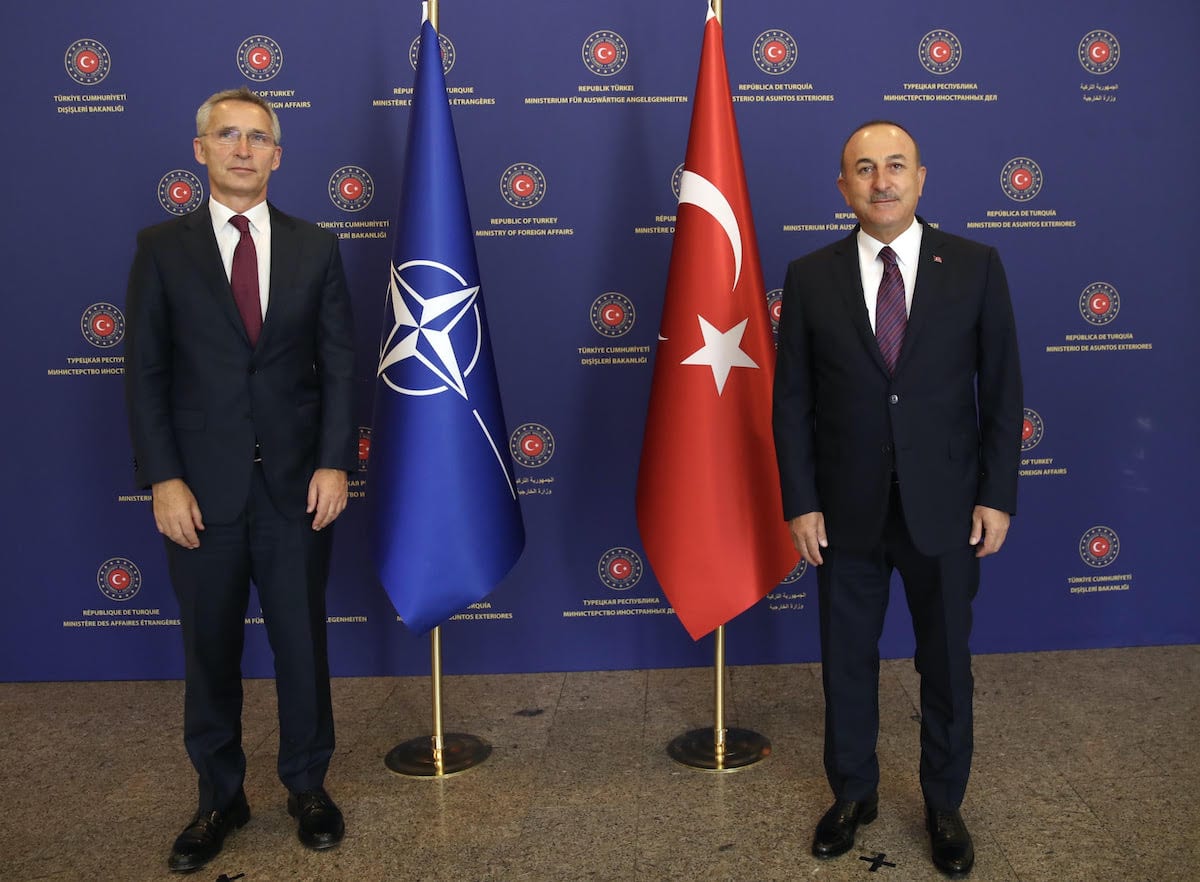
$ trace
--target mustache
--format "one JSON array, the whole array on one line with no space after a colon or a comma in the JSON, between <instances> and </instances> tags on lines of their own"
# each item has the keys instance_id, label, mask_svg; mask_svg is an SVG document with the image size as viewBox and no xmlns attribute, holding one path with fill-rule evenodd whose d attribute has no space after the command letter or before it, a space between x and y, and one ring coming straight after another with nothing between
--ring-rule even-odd
<instances>
[{"instance_id":1,"label":"mustache","mask_svg":"<svg viewBox=\"0 0 1200 882\"><path fill-rule=\"evenodd\" d=\"M870 201L872 203L883 201L894 201L898 199L897 195L889 190L888 192L876 194L872 194Z\"/></svg>"}]
</instances>

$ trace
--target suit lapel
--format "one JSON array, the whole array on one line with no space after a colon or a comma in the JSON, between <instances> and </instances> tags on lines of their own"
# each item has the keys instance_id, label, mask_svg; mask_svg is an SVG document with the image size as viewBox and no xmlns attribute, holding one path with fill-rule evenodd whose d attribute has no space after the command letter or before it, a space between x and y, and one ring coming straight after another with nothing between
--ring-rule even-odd
<instances>
[{"instance_id":1,"label":"suit lapel","mask_svg":"<svg viewBox=\"0 0 1200 882\"><path fill-rule=\"evenodd\" d=\"M868 354L886 375L887 369L870 322L865 299L858 254L857 227L852 233L837 244L834 264L835 286L843 298L843 304Z\"/></svg>"},{"instance_id":2,"label":"suit lapel","mask_svg":"<svg viewBox=\"0 0 1200 882\"><path fill-rule=\"evenodd\" d=\"M292 289L301 249L298 233L294 220L269 204L271 223L271 260L268 304L259 341L260 345L279 321L276 316L288 306L288 292Z\"/></svg>"},{"instance_id":3,"label":"suit lapel","mask_svg":"<svg viewBox=\"0 0 1200 882\"><path fill-rule=\"evenodd\" d=\"M896 369L897 374L901 371L911 351L915 348L922 329L927 325L930 316L936 313L938 304L946 292L947 278L947 266L943 261L942 251L946 241L943 233L923 223L922 237L912 303L904 338Z\"/></svg>"},{"instance_id":4,"label":"suit lapel","mask_svg":"<svg viewBox=\"0 0 1200 882\"><path fill-rule=\"evenodd\" d=\"M221 258L212 224L212 218L207 201L201 207L182 219L184 249L194 264L206 290L213 296L219 307L249 346L249 341L240 315L237 310Z\"/></svg>"}]
</instances>

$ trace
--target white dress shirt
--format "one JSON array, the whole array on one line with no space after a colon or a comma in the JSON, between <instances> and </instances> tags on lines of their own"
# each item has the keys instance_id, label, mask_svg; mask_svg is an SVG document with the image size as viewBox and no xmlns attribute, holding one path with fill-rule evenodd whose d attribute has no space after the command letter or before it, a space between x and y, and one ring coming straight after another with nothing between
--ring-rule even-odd
<instances>
[{"instance_id":1,"label":"white dress shirt","mask_svg":"<svg viewBox=\"0 0 1200 882\"><path fill-rule=\"evenodd\" d=\"M877 295L884 271L884 265L879 253L885 245L860 229L857 234L858 251L864 298L871 326L874 331ZM922 226L915 218L911 226L889 244L897 256L897 264L904 282L906 316L910 314L919 258L922 235Z\"/></svg>"},{"instance_id":2,"label":"white dress shirt","mask_svg":"<svg viewBox=\"0 0 1200 882\"><path fill-rule=\"evenodd\" d=\"M269 298L271 239L270 214L268 205L265 200L242 213L249 221L251 236L255 246L257 262L261 314L265 319ZM240 238L240 232L228 220L238 213L210 197L209 204L213 227L227 279L231 277L233 255Z\"/></svg>"}]
</instances>

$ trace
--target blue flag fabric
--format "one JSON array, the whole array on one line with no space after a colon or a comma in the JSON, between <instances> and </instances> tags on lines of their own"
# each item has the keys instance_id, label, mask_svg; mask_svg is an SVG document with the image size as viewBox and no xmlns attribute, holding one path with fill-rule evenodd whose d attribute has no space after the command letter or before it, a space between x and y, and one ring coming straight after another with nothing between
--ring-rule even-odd
<instances>
[{"instance_id":1,"label":"blue flag fabric","mask_svg":"<svg viewBox=\"0 0 1200 882\"><path fill-rule=\"evenodd\" d=\"M384 314L369 461L372 542L380 579L401 619L414 631L422 634L491 592L510 570L524 549L525 534L508 454L508 444L481 290L468 207L436 31L427 20L422 26L400 206Z\"/></svg>"}]
</instances>

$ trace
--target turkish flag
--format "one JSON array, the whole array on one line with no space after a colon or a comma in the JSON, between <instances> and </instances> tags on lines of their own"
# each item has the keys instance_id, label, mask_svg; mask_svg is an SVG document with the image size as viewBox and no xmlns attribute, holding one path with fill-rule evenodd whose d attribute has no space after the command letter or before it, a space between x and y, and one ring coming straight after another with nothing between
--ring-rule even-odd
<instances>
[{"instance_id":1,"label":"turkish flag","mask_svg":"<svg viewBox=\"0 0 1200 882\"><path fill-rule=\"evenodd\" d=\"M771 422L772 387L775 353L724 55L721 25L710 10L706 25L685 164L637 489L637 519L650 565L685 629L696 640L738 615L775 588L799 560L783 518Z\"/></svg>"}]
</instances>

